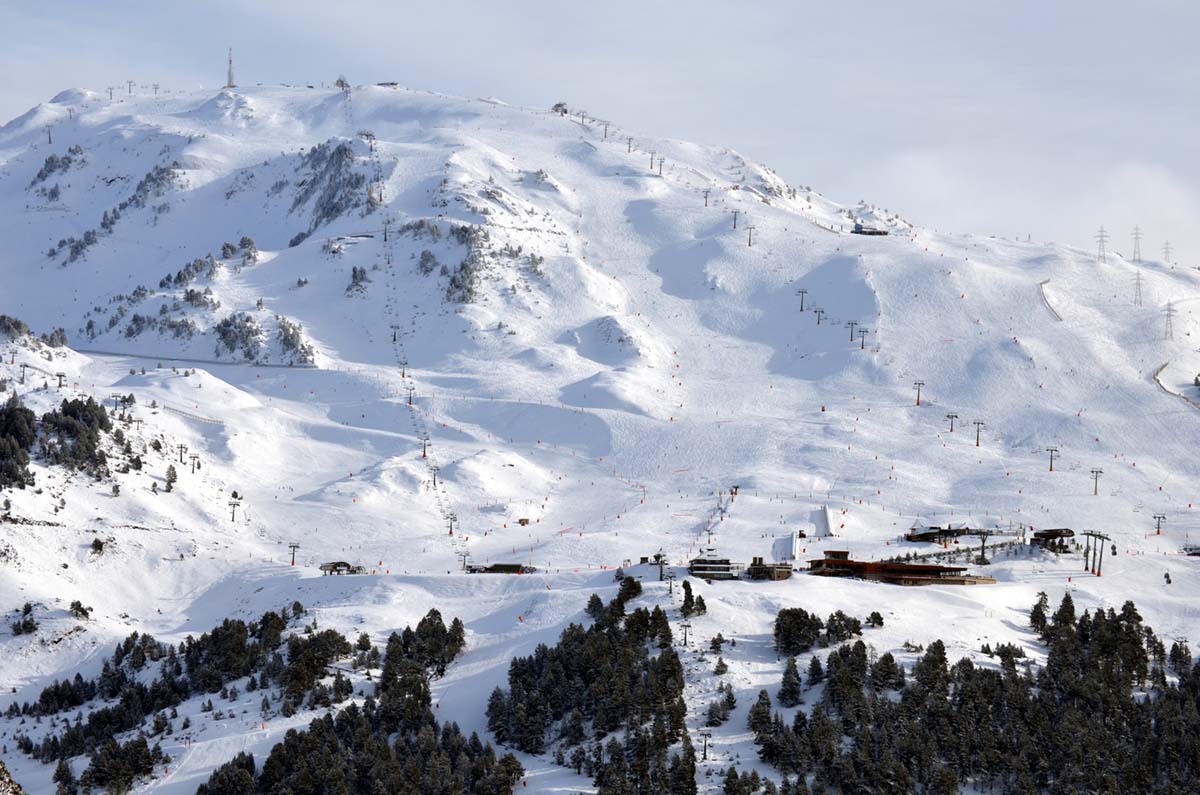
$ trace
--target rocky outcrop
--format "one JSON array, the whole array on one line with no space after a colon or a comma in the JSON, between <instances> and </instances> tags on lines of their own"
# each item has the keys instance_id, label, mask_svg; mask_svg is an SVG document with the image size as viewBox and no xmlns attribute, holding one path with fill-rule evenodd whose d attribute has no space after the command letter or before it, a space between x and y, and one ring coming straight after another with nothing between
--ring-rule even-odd
<instances>
[{"instance_id":1,"label":"rocky outcrop","mask_svg":"<svg viewBox=\"0 0 1200 795\"><path fill-rule=\"evenodd\" d=\"M0 795L24 795L24 791L11 777L2 760L0 760Z\"/></svg>"}]
</instances>

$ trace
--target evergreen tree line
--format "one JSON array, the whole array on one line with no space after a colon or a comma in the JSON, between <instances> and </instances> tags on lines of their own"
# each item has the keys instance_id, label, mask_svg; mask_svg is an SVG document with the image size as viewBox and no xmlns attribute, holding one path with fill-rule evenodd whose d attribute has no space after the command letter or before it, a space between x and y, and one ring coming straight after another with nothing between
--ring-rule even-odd
<instances>
[{"instance_id":1,"label":"evergreen tree line","mask_svg":"<svg viewBox=\"0 0 1200 795\"><path fill-rule=\"evenodd\" d=\"M66 759L60 759L53 776L58 795L74 795L82 785L83 791L89 793L96 789L103 789L110 793L124 793L130 791L136 779L151 774L155 766L171 761L156 743L152 748L143 735L121 744L111 737L97 748L84 772L77 782Z\"/></svg>"},{"instance_id":2,"label":"evergreen tree line","mask_svg":"<svg viewBox=\"0 0 1200 795\"><path fill-rule=\"evenodd\" d=\"M14 392L0 409L0 488L18 487L23 488L33 483L32 475L28 472L29 453L36 438L36 419L33 411L23 405Z\"/></svg>"},{"instance_id":3,"label":"evergreen tree line","mask_svg":"<svg viewBox=\"0 0 1200 795\"><path fill-rule=\"evenodd\" d=\"M430 677L443 670L463 649L462 623L456 618L448 629L434 609L416 627L390 637L375 695L367 698L361 707L353 704L336 713L313 720L305 730L289 730L283 741L275 746L259 770L253 756L243 753L213 772L208 782L200 787L197 795L244 795L284 793L291 795L324 795L328 793L359 793L383 795L504 795L511 792L525 771L510 753L500 757L474 733L467 739L454 723L438 724L431 709Z\"/></svg>"},{"instance_id":4,"label":"evergreen tree line","mask_svg":"<svg viewBox=\"0 0 1200 795\"><path fill-rule=\"evenodd\" d=\"M465 738L455 723L439 725L433 717L426 693L412 692L410 697L425 699L418 709L422 714L420 730L404 730L390 742L380 703L369 697L361 707L353 704L336 713L313 720L305 730L289 730L282 741L274 747L260 769L252 755L244 753L216 770L197 791L198 795L247 795L275 793L294 795L325 795L329 793L361 793L365 795L508 795L525 772L512 754L498 755L474 733Z\"/></svg>"},{"instance_id":5,"label":"evergreen tree line","mask_svg":"<svg viewBox=\"0 0 1200 795\"><path fill-rule=\"evenodd\" d=\"M681 612L684 617L689 617L694 614L699 615L706 614L707 608L702 596L694 595L690 581L685 579L682 583L683 597L681 608Z\"/></svg>"},{"instance_id":6,"label":"evergreen tree line","mask_svg":"<svg viewBox=\"0 0 1200 795\"><path fill-rule=\"evenodd\" d=\"M46 413L37 421L33 412L24 405L14 392L0 410L0 488L13 487L24 488L33 484L33 478L28 469L31 451L36 441L44 459L52 463L89 472L98 476L107 473L107 458L101 447L101 434L113 430L107 410L91 398L63 400L59 408Z\"/></svg>"},{"instance_id":7,"label":"evergreen tree line","mask_svg":"<svg viewBox=\"0 0 1200 795\"><path fill-rule=\"evenodd\" d=\"M815 645L825 647L846 641L852 637L862 634L862 625L859 619L849 616L840 610L835 611L825 621L801 608L783 608L777 615L774 628L774 640L776 648L781 654L792 656L809 651ZM872 624L878 615L872 612ZM881 616L877 625L883 625Z\"/></svg>"},{"instance_id":8,"label":"evergreen tree line","mask_svg":"<svg viewBox=\"0 0 1200 795\"><path fill-rule=\"evenodd\" d=\"M598 790L598 795L696 795L696 752L688 734L683 733L679 752L667 756L670 743L666 736L666 722L659 716L650 728L639 727L626 731L622 738L610 737L606 744L594 739L588 746L575 745L568 757L561 745L555 753L556 763L570 766L577 773L591 777Z\"/></svg>"},{"instance_id":9,"label":"evergreen tree line","mask_svg":"<svg viewBox=\"0 0 1200 795\"><path fill-rule=\"evenodd\" d=\"M353 689L349 679L338 672L331 688L321 683L330 664L354 651L349 641L334 629L317 631L311 626L283 641L290 617L305 612L297 601L280 612L269 611L251 624L229 619L196 639L190 636L177 646L157 642L152 636L133 633L120 643L96 680L84 680L81 676L56 682L44 689L35 703L9 707L6 716L29 715L36 719L85 704L95 698L116 698L118 703L92 711L85 720L81 714L59 734L49 733L37 744L27 736L17 737L18 748L44 762L69 759L84 753L91 754L90 770L101 756L101 771L109 764L101 755L133 761L119 768L135 777L150 772L134 762L146 758L132 741L113 749L110 740L121 733L143 728L149 716L154 715L152 735L173 731L164 713L195 695L220 692L223 698L236 698L237 690L225 687L231 682L247 677L246 691L278 687L282 695L281 713L290 717L308 696L309 707L330 706L349 697ZM385 690L405 672L395 668L406 660L413 662L423 682L425 662L442 669L465 645L463 625L456 619L448 629L437 610L431 610L416 627L391 636L388 645L390 664L385 664L380 686ZM391 726L401 725L405 704L383 696L380 710ZM158 675L147 687L139 673L151 664L159 664ZM357 645L362 660L372 659L369 637L363 636ZM211 699L203 711L213 711Z\"/></svg>"},{"instance_id":10,"label":"evergreen tree line","mask_svg":"<svg viewBox=\"0 0 1200 795\"><path fill-rule=\"evenodd\" d=\"M507 691L496 688L487 706L488 726L499 742L538 755L554 744L556 760L592 777L601 793L694 793L695 756L685 735L684 673L672 645L672 635L666 615L661 608L639 608L627 614L625 605L642 593L639 581L625 576L616 597L606 605L593 593L585 610L594 622L587 628L572 623L561 634L557 646L539 645L531 656L514 659L510 665ZM668 760L669 748L683 739L683 748ZM616 731L624 731L621 738L604 739Z\"/></svg>"},{"instance_id":11,"label":"evergreen tree line","mask_svg":"<svg viewBox=\"0 0 1200 795\"><path fill-rule=\"evenodd\" d=\"M84 399L64 399L59 409L48 412L41 417L42 435L39 447L44 457L52 463L96 473L104 472L107 462L106 454L101 450L101 433L111 432L112 426L106 408L90 397Z\"/></svg>"},{"instance_id":12,"label":"evergreen tree line","mask_svg":"<svg viewBox=\"0 0 1200 795\"><path fill-rule=\"evenodd\" d=\"M215 693L228 682L264 668L268 662L268 653L280 645L283 632L294 614L297 618L305 612L302 604L295 602L278 612L268 610L259 620L249 623L227 619L197 639L189 636L177 646L157 641L152 635L133 632L117 645L96 679L86 680L78 673L70 680L57 681L43 689L36 702L23 704L18 710L15 702L9 706L5 716L25 715L40 717L79 707L96 698L115 699L149 663L166 663L158 679L171 675L174 687L185 687L188 693Z\"/></svg>"},{"instance_id":13,"label":"evergreen tree line","mask_svg":"<svg viewBox=\"0 0 1200 795\"><path fill-rule=\"evenodd\" d=\"M931 643L909 672L888 653L872 661L862 640L830 652L823 671L818 661L810 668L809 685L824 681L825 687L810 713L800 709L790 723L772 709L770 695L762 690L747 719L762 758L784 773L780 793L922 793L953 795L964 788L1015 795L1151 792L1167 794L1193 792L1200 769L1200 670L1185 642L1174 642L1169 653L1129 601L1117 613L1111 609L1077 615L1069 593L1051 616L1044 593L1031 613L1031 624L1048 650L1045 665L1035 666L1008 643L986 652L998 659L998 668L979 667L966 657L951 665L941 640ZM726 794L751 793L745 778L734 773L726 778ZM777 697L784 705L785 680Z\"/></svg>"},{"instance_id":14,"label":"evergreen tree line","mask_svg":"<svg viewBox=\"0 0 1200 795\"><path fill-rule=\"evenodd\" d=\"M116 699L116 703L90 711L86 718L79 712L71 724L64 719L61 735L49 732L37 743L26 735L17 738L18 748L45 763L96 752L107 740L121 733L141 728L149 716L174 708L192 696L223 691L225 684L249 675L248 691L278 685L284 690L283 712L291 712L306 692L313 689L332 660L350 653L350 643L333 629L287 639L287 660L279 651L286 622L284 615L270 610L259 620L248 625L239 620L228 620L196 640L190 636L177 646L158 642L151 636L134 633L118 644L111 659L105 661L100 676L94 680L73 679L56 682L44 689L35 704L9 705L6 716L29 715L40 721L40 717L83 705L96 698ZM158 675L147 685L141 671L151 664L158 664ZM304 610L298 602L294 606L298 615Z\"/></svg>"}]
</instances>

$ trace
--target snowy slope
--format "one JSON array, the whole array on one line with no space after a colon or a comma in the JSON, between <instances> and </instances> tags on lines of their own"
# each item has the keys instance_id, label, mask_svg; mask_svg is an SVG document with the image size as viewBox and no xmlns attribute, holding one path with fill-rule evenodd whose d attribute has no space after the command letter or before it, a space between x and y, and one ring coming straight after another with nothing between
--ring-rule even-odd
<instances>
[{"instance_id":1,"label":"snowy slope","mask_svg":"<svg viewBox=\"0 0 1200 795\"><path fill-rule=\"evenodd\" d=\"M144 472L116 476L122 490L37 466L38 491L8 494L18 521L0 524L0 611L33 601L43 622L38 637L0 635L0 685L23 702L56 676L95 673L114 641L136 629L170 641L298 597L328 625L384 638L434 606L467 622L471 649L436 689L443 715L482 730L484 696L505 675L507 659L552 639L621 563L662 550L679 565L708 543L737 560L780 557L791 532L805 530L800 562L835 547L869 559L911 550L898 539L914 522L966 522L1015 533L1028 525L1106 531L1119 549L1099 577L1083 576L1080 558L1001 552L988 570L996 586L908 589L814 578L704 586L711 614L695 622L699 639L720 632L744 640L726 659L749 695L781 670L768 644L778 606L858 612L887 607L887 627L868 638L880 653L941 636L962 655L988 638L1028 643L1023 614L1038 591L1072 588L1081 607L1135 600L1160 635L1197 638L1195 564L1178 553L1196 531L1198 423L1198 274L1151 262L1142 266L1144 305L1133 305L1134 265L1057 245L938 234L871 206L842 206L724 148L649 138L600 120L371 85L348 92L286 87L120 97L70 90L0 128L0 310L43 332L65 328L73 351L17 343L0 368L12 386L23 362L38 366L16 390L40 413L68 395L135 395L133 439L163 441ZM266 751L285 728L215 725L163 788L185 793L243 747ZM462 552L474 562L532 562L542 573L513 579L460 574ZM11 752L4 760L31 792L51 791L50 770ZM714 739L714 765L749 750L737 716ZM543 761L525 760L542 789L588 785ZM368 576L318 580L317 564L334 559L367 566ZM705 666L692 661L696 705L716 687ZM181 475L173 494L151 493L172 459ZM97 608L89 622L72 620L64 607L75 598ZM854 220L891 230L886 238L849 235ZM201 457L199 472L179 461L178 444ZM1174 308L1174 340L1163 339L1166 304ZM93 537L111 540L102 556L90 552ZM1168 514L1162 535L1154 535L1154 513ZM287 565L291 541L300 543L296 569ZM655 585L646 600L678 599ZM1051 474L1044 448L1062 451ZM1094 497L1090 469L1105 470ZM973 419L986 422L975 447Z\"/></svg>"}]
</instances>

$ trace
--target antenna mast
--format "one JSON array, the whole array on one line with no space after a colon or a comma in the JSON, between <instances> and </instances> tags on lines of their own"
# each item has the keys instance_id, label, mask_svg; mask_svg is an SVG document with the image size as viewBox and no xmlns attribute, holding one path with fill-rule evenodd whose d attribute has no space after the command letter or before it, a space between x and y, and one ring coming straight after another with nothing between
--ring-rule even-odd
<instances>
[{"instance_id":1,"label":"antenna mast","mask_svg":"<svg viewBox=\"0 0 1200 795\"><path fill-rule=\"evenodd\" d=\"M232 57L232 48L229 48L228 55L228 61L227 82L224 88L235 88L236 86L234 78L234 73Z\"/></svg>"},{"instance_id":2,"label":"antenna mast","mask_svg":"<svg viewBox=\"0 0 1200 795\"><path fill-rule=\"evenodd\" d=\"M1106 262L1106 244L1109 238L1107 231L1101 226L1094 239L1098 242L1097 260L1102 263Z\"/></svg>"}]
</instances>

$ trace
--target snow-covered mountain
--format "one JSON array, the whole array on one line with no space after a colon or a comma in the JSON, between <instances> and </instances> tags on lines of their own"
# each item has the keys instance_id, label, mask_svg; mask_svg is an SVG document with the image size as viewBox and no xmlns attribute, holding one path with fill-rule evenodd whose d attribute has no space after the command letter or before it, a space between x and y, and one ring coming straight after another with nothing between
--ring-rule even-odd
<instances>
[{"instance_id":1,"label":"snow-covered mountain","mask_svg":"<svg viewBox=\"0 0 1200 795\"><path fill-rule=\"evenodd\" d=\"M1050 244L934 233L874 205L841 205L726 148L649 137L585 113L538 110L377 85L341 90L278 86L121 97L70 89L0 128L0 310L46 336L62 328L69 348L19 336L4 347L0 376L39 416L67 398L134 396L124 434L146 465L98 479L35 459L36 487L8 491L0 537L0 609L11 624L27 601L41 625L35 634L0 635L0 710L75 672L94 677L115 643L134 630L173 642L299 599L324 625L383 639L435 607L466 622L468 651L433 687L441 716L483 732L483 705L514 655L526 654L581 617L589 593L614 590L612 570L661 550L678 567L709 545L734 560L785 559L799 530L798 568L832 548L866 559L937 549L900 540L913 523L992 527L1003 544L1032 526L1104 531L1117 549L1098 578L1082 573L1079 556L1034 555L1023 543L996 553L989 586L906 589L812 577L705 585L708 615L692 619L694 633L745 639L727 658L738 690L751 694L781 670L768 639L779 606L885 612L887 623L870 641L880 653L941 636L959 657L1000 641L1029 645L1023 616L1039 590L1106 607L1131 598L1162 636L1197 639L1195 563L1180 552L1199 527L1198 273ZM188 793L241 749L263 753L312 712L263 722L252 715L198 727L195 744L172 746L170 772L144 787ZM49 767L12 751L18 719L0 721L7 765L30 792L54 791ZM544 759L522 758L536 791L587 789L588 781ZM754 754L739 719L712 736L712 769ZM465 575L462 561L535 565L536 576ZM677 600L652 568L637 569L651 601ZM365 566L364 576L319 578L327 560ZM688 683L689 705L704 705L716 685L699 675ZM74 599L95 609L85 620L67 610ZM164 494L166 467L173 463L179 480ZM856 222L890 234L852 235Z\"/></svg>"}]
</instances>

